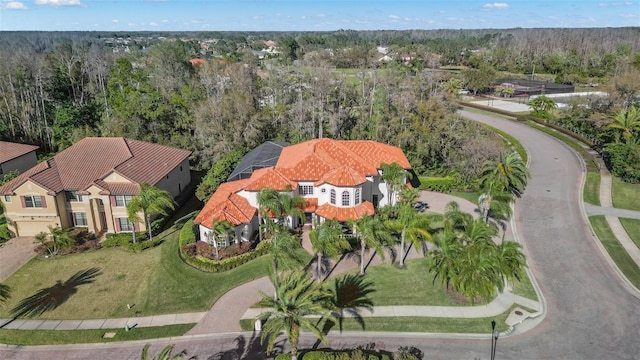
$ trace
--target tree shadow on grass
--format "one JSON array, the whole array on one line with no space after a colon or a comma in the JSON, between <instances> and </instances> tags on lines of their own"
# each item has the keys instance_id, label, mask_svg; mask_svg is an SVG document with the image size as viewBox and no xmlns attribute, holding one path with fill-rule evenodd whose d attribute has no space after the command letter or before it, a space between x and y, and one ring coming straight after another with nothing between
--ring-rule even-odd
<instances>
[{"instance_id":1,"label":"tree shadow on grass","mask_svg":"<svg viewBox=\"0 0 640 360\"><path fill-rule=\"evenodd\" d=\"M100 275L101 272L99 268L91 268L77 272L67 280L63 282L59 280L51 287L38 290L35 294L20 301L18 305L11 310L11 314L16 318L27 316L30 317L40 315L48 311L54 310L65 302L73 295L77 292L77 287L81 285L89 284L94 282L96 276Z\"/></svg>"}]
</instances>

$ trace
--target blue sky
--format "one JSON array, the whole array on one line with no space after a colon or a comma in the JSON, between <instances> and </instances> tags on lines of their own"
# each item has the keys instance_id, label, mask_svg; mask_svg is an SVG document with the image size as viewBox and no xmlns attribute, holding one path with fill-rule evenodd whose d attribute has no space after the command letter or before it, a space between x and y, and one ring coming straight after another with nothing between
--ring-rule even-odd
<instances>
[{"instance_id":1,"label":"blue sky","mask_svg":"<svg viewBox=\"0 0 640 360\"><path fill-rule=\"evenodd\" d=\"M60 30L133 31L147 30L154 31L266 31L325 31L341 29L365 30L388 29L462 29L530 27L609 27L640 26L640 0L601 1L583 0L500 0L496 1L456 0L349 0L345 1L329 0L0 0L0 30Z\"/></svg>"}]
</instances>

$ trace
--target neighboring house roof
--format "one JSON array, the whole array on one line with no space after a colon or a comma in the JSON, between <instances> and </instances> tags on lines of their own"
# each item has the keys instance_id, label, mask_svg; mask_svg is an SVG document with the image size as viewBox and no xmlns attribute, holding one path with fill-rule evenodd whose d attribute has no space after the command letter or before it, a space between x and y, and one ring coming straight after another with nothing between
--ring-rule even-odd
<instances>
[{"instance_id":1,"label":"neighboring house roof","mask_svg":"<svg viewBox=\"0 0 640 360\"><path fill-rule=\"evenodd\" d=\"M29 153L38 149L39 147L37 146L10 142L0 141L0 163L3 163Z\"/></svg>"},{"instance_id":2,"label":"neighboring house roof","mask_svg":"<svg viewBox=\"0 0 640 360\"><path fill-rule=\"evenodd\" d=\"M227 221L236 226L245 223L249 223L257 211L246 199L236 193L244 188L250 180L248 179L222 183L209 200L203 209L197 216L193 222L211 228L214 220L223 221Z\"/></svg>"},{"instance_id":3,"label":"neighboring house roof","mask_svg":"<svg viewBox=\"0 0 640 360\"><path fill-rule=\"evenodd\" d=\"M372 202L365 201L360 204L354 207L337 207L328 203L324 204L320 206L315 210L316 214L328 219L335 219L342 222L346 221L350 219L359 219L365 215L373 215L375 212Z\"/></svg>"},{"instance_id":4,"label":"neighboring house roof","mask_svg":"<svg viewBox=\"0 0 640 360\"><path fill-rule=\"evenodd\" d=\"M274 166L277 162L283 148L290 145L288 142L280 142L268 141L255 148L245 155L226 181L231 181L249 178L253 172L257 169Z\"/></svg>"},{"instance_id":5,"label":"neighboring house roof","mask_svg":"<svg viewBox=\"0 0 640 360\"><path fill-rule=\"evenodd\" d=\"M81 140L48 160L37 165L0 188L0 194L10 194L19 186L28 180L32 181L52 193L57 193L64 190L85 190L94 184L107 193L122 193L118 191L128 191L124 194L137 194L128 192L135 190L132 184L125 185L114 183L107 183L102 180L109 174L116 173L136 184L147 183L155 185L164 177L190 155L191 151L131 139L111 137L107 138L89 137Z\"/></svg>"}]
</instances>

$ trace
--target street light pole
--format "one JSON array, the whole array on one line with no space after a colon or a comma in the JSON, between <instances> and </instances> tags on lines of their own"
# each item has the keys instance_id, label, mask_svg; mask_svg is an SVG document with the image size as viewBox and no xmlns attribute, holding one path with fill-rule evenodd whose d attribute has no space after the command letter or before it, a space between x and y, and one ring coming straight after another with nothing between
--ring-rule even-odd
<instances>
[{"instance_id":1,"label":"street light pole","mask_svg":"<svg viewBox=\"0 0 640 360\"><path fill-rule=\"evenodd\" d=\"M499 331L496 331L495 328L496 323L494 319L491 322L492 329L491 340L492 341L491 346L491 360L495 360L495 356L497 344L497 342L499 335Z\"/></svg>"}]
</instances>

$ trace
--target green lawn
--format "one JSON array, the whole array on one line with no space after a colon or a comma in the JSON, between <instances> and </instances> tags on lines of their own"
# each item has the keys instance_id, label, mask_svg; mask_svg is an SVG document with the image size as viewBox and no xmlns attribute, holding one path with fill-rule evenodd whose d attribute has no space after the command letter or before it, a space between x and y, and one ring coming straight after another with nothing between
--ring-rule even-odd
<instances>
[{"instance_id":1,"label":"green lawn","mask_svg":"<svg viewBox=\"0 0 640 360\"><path fill-rule=\"evenodd\" d=\"M625 209L636 210L640 211L640 184L632 184L626 183L619 179L620 178L613 177L612 182L612 188L613 206L617 208Z\"/></svg>"},{"instance_id":2,"label":"green lawn","mask_svg":"<svg viewBox=\"0 0 640 360\"><path fill-rule=\"evenodd\" d=\"M519 281L512 281L512 292L517 295L533 300L537 301L539 300L534 288L526 272L525 271L523 278Z\"/></svg>"},{"instance_id":3,"label":"green lawn","mask_svg":"<svg viewBox=\"0 0 640 360\"><path fill-rule=\"evenodd\" d=\"M101 272L92 284L85 284L69 290L70 296L55 309L47 312L38 317L44 319L81 319L129 317L136 311L142 311L142 316L170 313L205 311L223 294L230 289L248 281L267 275L269 256L264 256L230 271L214 274L200 272L183 263L178 257L178 231L171 231L160 246L137 253L131 253L125 250L110 248L82 254L73 254L49 259L35 258L20 269L4 282L12 288L12 295L6 306L0 310L0 318L10 317L9 310L15 306L20 300L32 295L38 290L53 286L58 280L63 282L79 271L94 267L100 268ZM130 311L126 304L136 304Z\"/></svg>"},{"instance_id":4,"label":"green lawn","mask_svg":"<svg viewBox=\"0 0 640 360\"><path fill-rule=\"evenodd\" d=\"M371 267L366 270L365 279L373 283L373 287L376 291L371 294L371 298L375 306L409 305L455 306L460 304L446 294L443 284L438 280L434 284L432 275L427 270L427 258L418 258L416 259L410 259L405 262L405 268L400 269L388 263Z\"/></svg>"},{"instance_id":5,"label":"green lawn","mask_svg":"<svg viewBox=\"0 0 640 360\"><path fill-rule=\"evenodd\" d=\"M157 327L134 328L127 331L124 329L106 329L84 330L12 330L0 329L0 343L5 344L28 345L49 345L112 342L139 340L181 336L191 329L196 324L182 324ZM113 332L117 334L112 338L103 338L104 334L109 332Z\"/></svg>"},{"instance_id":6,"label":"green lawn","mask_svg":"<svg viewBox=\"0 0 640 360\"><path fill-rule=\"evenodd\" d=\"M620 218L619 219L626 231L629 236L640 249L640 219Z\"/></svg>"},{"instance_id":7,"label":"green lawn","mask_svg":"<svg viewBox=\"0 0 640 360\"><path fill-rule=\"evenodd\" d=\"M599 206L601 205L599 195L600 191L600 176L599 172L590 172L592 171L586 173L586 179L583 194L583 198L585 202L594 205Z\"/></svg>"},{"instance_id":8,"label":"green lawn","mask_svg":"<svg viewBox=\"0 0 640 360\"><path fill-rule=\"evenodd\" d=\"M604 216L602 215L588 217L597 236L605 248L616 264L633 285L640 289L640 269L619 242L612 232Z\"/></svg>"},{"instance_id":9,"label":"green lawn","mask_svg":"<svg viewBox=\"0 0 640 360\"><path fill-rule=\"evenodd\" d=\"M407 332L451 333L491 333L491 320L496 321L496 329L500 331L505 331L508 327L505 322L508 315L515 306L504 313L494 317L480 318L443 318L421 317L364 317L365 331ZM362 328L355 319L347 318L343 320L343 331L362 331ZM251 326L252 320L245 319L240 322L241 328L245 331L250 331L254 329ZM340 330L337 324L331 331L336 333Z\"/></svg>"},{"instance_id":10,"label":"green lawn","mask_svg":"<svg viewBox=\"0 0 640 360\"><path fill-rule=\"evenodd\" d=\"M474 204L477 204L479 198L481 194L480 192L469 192L457 191L453 191L448 194L450 195L455 196L469 201Z\"/></svg>"}]
</instances>

